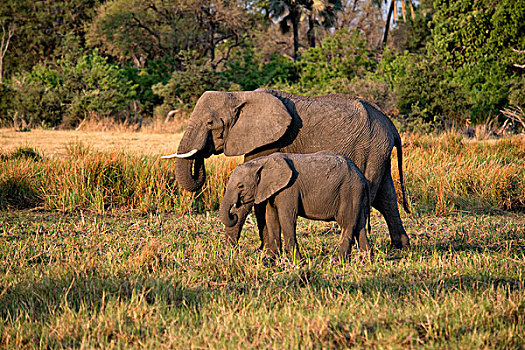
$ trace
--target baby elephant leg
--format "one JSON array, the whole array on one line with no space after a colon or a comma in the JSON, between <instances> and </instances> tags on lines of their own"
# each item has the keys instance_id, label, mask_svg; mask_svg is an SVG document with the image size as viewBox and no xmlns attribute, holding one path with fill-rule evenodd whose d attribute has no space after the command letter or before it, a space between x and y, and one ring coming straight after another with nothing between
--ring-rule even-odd
<instances>
[{"instance_id":1,"label":"baby elephant leg","mask_svg":"<svg viewBox=\"0 0 525 350\"><path fill-rule=\"evenodd\" d=\"M296 237L296 229L297 215L295 210L280 210L278 211L281 230L285 243L285 248L292 260L301 260L302 258L298 248Z\"/></svg>"},{"instance_id":2,"label":"baby elephant leg","mask_svg":"<svg viewBox=\"0 0 525 350\"><path fill-rule=\"evenodd\" d=\"M366 219L364 215L362 214L359 218L358 222L354 231L354 235L356 240L358 241L358 245L360 250L365 252L369 252L371 249L367 235L366 228L365 230L366 224Z\"/></svg>"},{"instance_id":3,"label":"baby elephant leg","mask_svg":"<svg viewBox=\"0 0 525 350\"><path fill-rule=\"evenodd\" d=\"M266 208L266 231L268 236L265 240L265 250L269 255L274 256L278 255L281 249L281 232L278 214L276 209L269 203L267 203Z\"/></svg>"},{"instance_id":4,"label":"baby elephant leg","mask_svg":"<svg viewBox=\"0 0 525 350\"><path fill-rule=\"evenodd\" d=\"M268 240L269 236L268 232L268 228L266 225L266 203L255 204L254 209L255 214L261 243L259 250L262 251L268 244Z\"/></svg>"}]
</instances>

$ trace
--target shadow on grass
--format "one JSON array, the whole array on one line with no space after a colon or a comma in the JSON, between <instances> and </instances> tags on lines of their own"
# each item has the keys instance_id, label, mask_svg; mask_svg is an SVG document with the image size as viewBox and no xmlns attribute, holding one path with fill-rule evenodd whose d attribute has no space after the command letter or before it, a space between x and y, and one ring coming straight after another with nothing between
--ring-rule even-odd
<instances>
[{"instance_id":1,"label":"shadow on grass","mask_svg":"<svg viewBox=\"0 0 525 350\"><path fill-rule=\"evenodd\" d=\"M34 208L42 203L41 194L30 181L24 178L8 178L0 182L0 210L10 209L23 209Z\"/></svg>"},{"instance_id":2,"label":"shadow on grass","mask_svg":"<svg viewBox=\"0 0 525 350\"><path fill-rule=\"evenodd\" d=\"M330 298L349 293L363 298L379 296L394 303L409 303L428 298L440 299L447 295L457 293L471 295L479 295L490 290L499 290L503 294L522 293L525 289L524 282L514 278L502 278L483 275L463 274L443 278L443 270L437 269L404 273L402 277L391 271L379 271L372 276L351 280L338 275L326 275L321 269L303 269L277 274L271 279L253 279L250 283L229 281L227 275L222 276L224 281L219 288L189 288L170 278L151 277L147 275L109 276L92 276L70 275L60 278L45 277L40 280L27 280L13 286L4 287L0 292L0 319L16 319L20 316L42 321L48 320L66 308L76 311L83 309L90 313L104 312L104 306L112 302L122 306L139 304L156 308L185 310L196 315L202 307L213 299L222 298L229 302L236 303L241 299L257 299L261 294L275 296L272 303L276 308L304 298L312 292L323 302L330 303ZM283 289L291 292L283 293Z\"/></svg>"},{"instance_id":3,"label":"shadow on grass","mask_svg":"<svg viewBox=\"0 0 525 350\"><path fill-rule=\"evenodd\" d=\"M83 306L90 312L99 312L109 301L143 303L168 308L184 308L197 310L205 297L200 288L190 289L171 279L158 278L141 275L137 275L125 277L113 276L69 276L61 278L54 278L46 277L37 281L24 281L14 286L7 286L0 297L0 319L14 318L21 315L26 315L35 320L44 320L63 308L66 302L68 308L77 311Z\"/></svg>"}]
</instances>

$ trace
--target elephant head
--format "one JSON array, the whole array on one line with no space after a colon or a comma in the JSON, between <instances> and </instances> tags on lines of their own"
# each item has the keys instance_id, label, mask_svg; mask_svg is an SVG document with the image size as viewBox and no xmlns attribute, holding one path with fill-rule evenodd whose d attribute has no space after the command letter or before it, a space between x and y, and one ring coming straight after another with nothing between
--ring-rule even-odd
<instances>
[{"instance_id":1,"label":"elephant head","mask_svg":"<svg viewBox=\"0 0 525 350\"><path fill-rule=\"evenodd\" d=\"M224 153L228 156L242 155L274 142L283 136L293 119L282 102L273 95L263 92L225 92L207 91L200 97L190 117L188 125L176 153L162 158L176 158L176 171L177 179L181 187L189 191L196 191L201 188L205 180L204 159L214 154Z\"/></svg>"},{"instance_id":2,"label":"elephant head","mask_svg":"<svg viewBox=\"0 0 525 350\"><path fill-rule=\"evenodd\" d=\"M254 203L258 204L269 199L273 195L280 191L290 183L293 173L292 169L285 159L278 154L273 155L250 161L235 168L229 180L219 211L220 218L226 227L234 227L237 223L237 211L249 212Z\"/></svg>"}]
</instances>

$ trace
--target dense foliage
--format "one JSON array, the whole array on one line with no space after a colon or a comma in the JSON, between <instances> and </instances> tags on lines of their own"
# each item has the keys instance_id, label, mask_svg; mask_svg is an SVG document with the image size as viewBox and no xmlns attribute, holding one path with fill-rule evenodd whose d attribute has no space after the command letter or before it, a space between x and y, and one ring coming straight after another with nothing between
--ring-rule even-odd
<instances>
[{"instance_id":1,"label":"dense foliage","mask_svg":"<svg viewBox=\"0 0 525 350\"><path fill-rule=\"evenodd\" d=\"M525 3L511 0L455 0L392 1L395 6L384 12L384 1L338 1L332 0L298 1L195 0L191 1L138 0L78 1L48 2L49 6L24 0L15 0L0 4L0 21L5 55L0 62L4 78L0 88L0 124L21 126L74 127L86 118L112 117L119 120L140 121L144 118L164 117L168 111L176 109L189 110L205 90L250 90L266 86L312 95L336 92L350 93L374 102L409 128L428 130L448 124L481 123L501 117L500 110L510 106L523 107L525 103ZM395 21L389 33L385 29L385 13L392 13ZM7 28L14 28L14 34L6 48ZM385 48L381 45L385 32L390 34Z\"/></svg>"}]
</instances>

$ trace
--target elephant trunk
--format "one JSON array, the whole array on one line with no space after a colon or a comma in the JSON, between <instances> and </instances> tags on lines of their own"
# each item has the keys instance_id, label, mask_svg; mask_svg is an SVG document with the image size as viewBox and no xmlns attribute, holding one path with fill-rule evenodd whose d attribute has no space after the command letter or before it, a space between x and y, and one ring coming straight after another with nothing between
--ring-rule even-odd
<instances>
[{"instance_id":1,"label":"elephant trunk","mask_svg":"<svg viewBox=\"0 0 525 350\"><path fill-rule=\"evenodd\" d=\"M219 211L219 214L221 222L228 228L230 228L236 225L238 221L238 219L237 215L229 213L235 202L232 200L231 196L226 193L221 203Z\"/></svg>"},{"instance_id":2,"label":"elephant trunk","mask_svg":"<svg viewBox=\"0 0 525 350\"><path fill-rule=\"evenodd\" d=\"M195 158L184 158L176 159L175 164L175 169L178 183L183 189L191 192L195 192L201 188L204 184L206 177L204 163L204 158L198 154Z\"/></svg>"}]
</instances>

